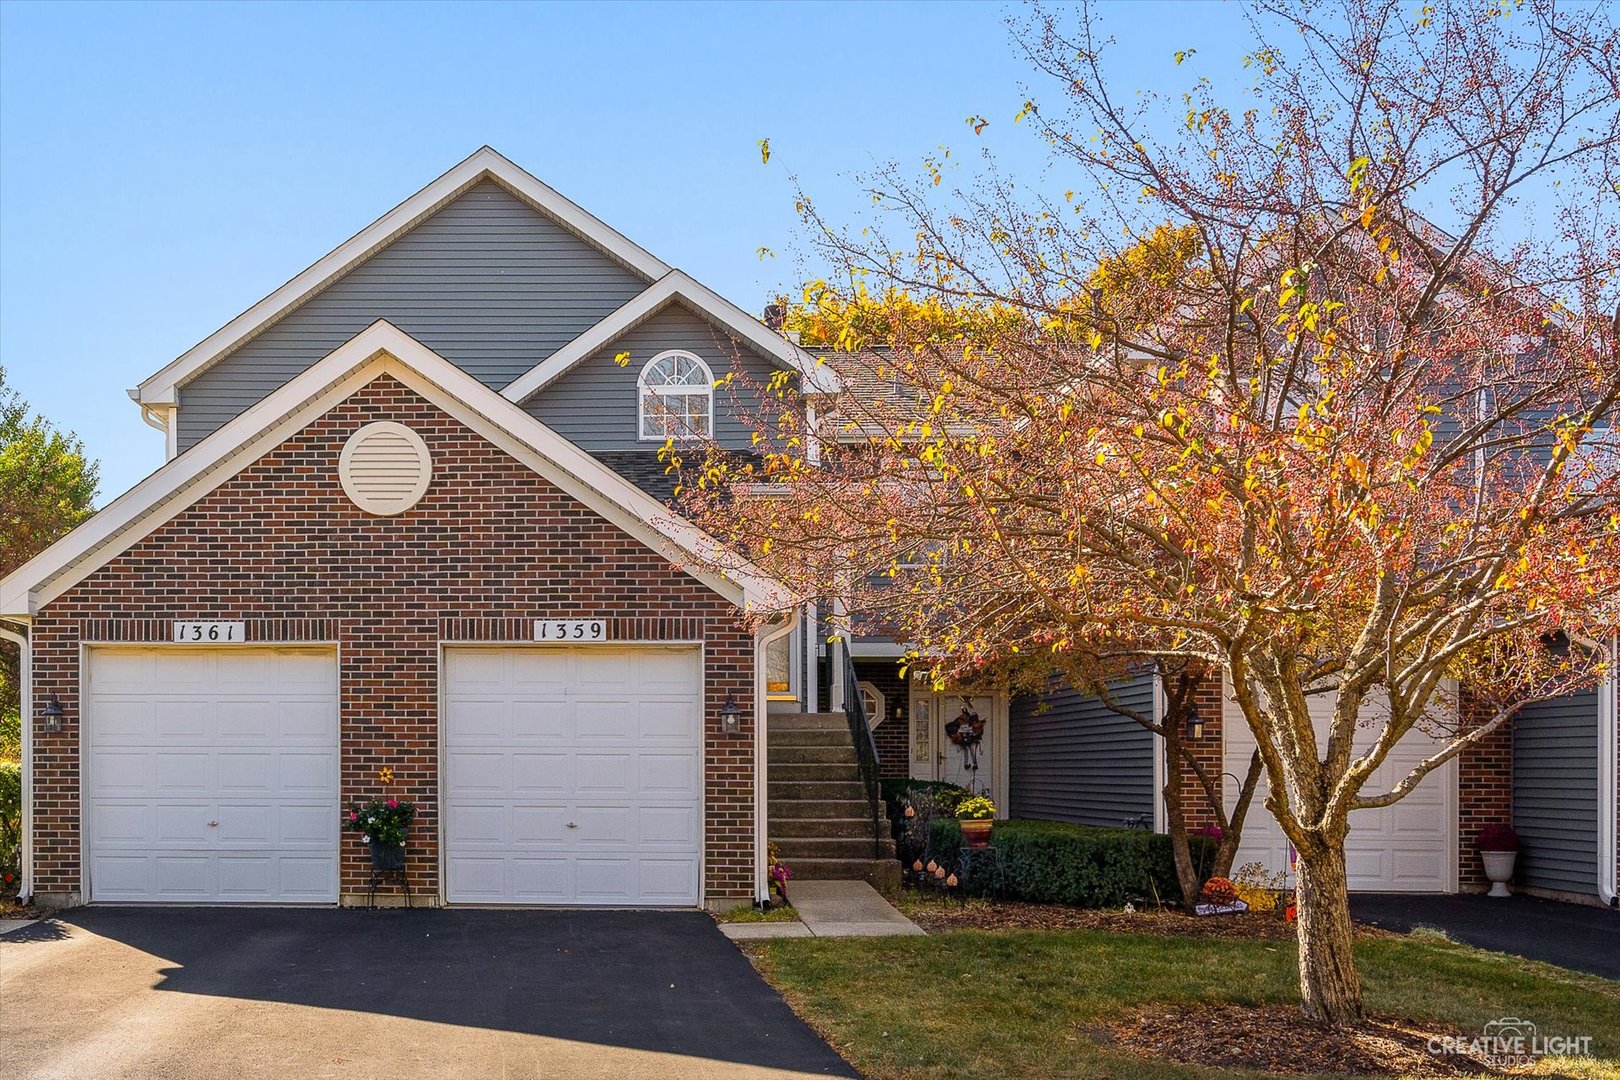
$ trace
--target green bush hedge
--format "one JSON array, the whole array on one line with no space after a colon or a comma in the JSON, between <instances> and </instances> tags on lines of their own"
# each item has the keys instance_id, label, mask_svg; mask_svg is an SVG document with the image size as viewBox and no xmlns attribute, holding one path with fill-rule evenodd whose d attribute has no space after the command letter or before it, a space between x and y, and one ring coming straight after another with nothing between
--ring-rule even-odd
<instances>
[{"instance_id":1,"label":"green bush hedge","mask_svg":"<svg viewBox=\"0 0 1620 1080\"><path fill-rule=\"evenodd\" d=\"M909 791L921 791L933 795L940 809L953 814L958 804L969 795L968 789L947 782L904 778L881 780L881 790L892 820L898 816L902 801Z\"/></svg>"},{"instance_id":2,"label":"green bush hedge","mask_svg":"<svg viewBox=\"0 0 1620 1080\"><path fill-rule=\"evenodd\" d=\"M0 761L0 895L9 896L14 894L19 883L21 832L21 766L16 761Z\"/></svg>"},{"instance_id":3,"label":"green bush hedge","mask_svg":"<svg viewBox=\"0 0 1620 1080\"><path fill-rule=\"evenodd\" d=\"M969 893L984 894L994 891L999 884L1009 898L1093 908L1118 907L1128 902L1179 902L1180 896L1169 836L1148 831L1094 827L1035 820L996 821L990 842L1000 855L1005 881L999 883L988 873L969 873L962 885ZM962 842L959 822L952 820L934 820L930 837L933 856L945 865L956 866ZM1203 837L1190 838L1194 859L1209 858L1214 845Z\"/></svg>"}]
</instances>

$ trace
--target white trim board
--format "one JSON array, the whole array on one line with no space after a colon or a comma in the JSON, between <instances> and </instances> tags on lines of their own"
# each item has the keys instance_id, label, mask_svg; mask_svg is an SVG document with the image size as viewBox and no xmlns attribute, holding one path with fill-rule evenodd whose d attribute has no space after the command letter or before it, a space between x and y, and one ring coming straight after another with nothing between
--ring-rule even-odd
<instances>
[{"instance_id":1,"label":"white trim board","mask_svg":"<svg viewBox=\"0 0 1620 1080\"><path fill-rule=\"evenodd\" d=\"M542 361L500 391L503 397L521 404L580 363L671 304L679 301L784 369L798 372L803 380L805 393L832 393L842 388L840 380L828 364L766 328L761 322L680 270L671 270L644 291Z\"/></svg>"},{"instance_id":2,"label":"white trim board","mask_svg":"<svg viewBox=\"0 0 1620 1080\"><path fill-rule=\"evenodd\" d=\"M381 319L115 500L91 519L0 581L0 614L31 615L315 419L382 374L391 375L649 547L675 561L680 554L696 562L679 568L744 609L785 607L789 598L783 587L581 449L387 321Z\"/></svg>"},{"instance_id":3,"label":"white trim board","mask_svg":"<svg viewBox=\"0 0 1620 1080\"><path fill-rule=\"evenodd\" d=\"M488 146L484 146L151 376L130 392L138 403L151 406L174 406L182 385L442 207L485 179L493 180L565 228L651 282L669 274L671 267Z\"/></svg>"}]
</instances>

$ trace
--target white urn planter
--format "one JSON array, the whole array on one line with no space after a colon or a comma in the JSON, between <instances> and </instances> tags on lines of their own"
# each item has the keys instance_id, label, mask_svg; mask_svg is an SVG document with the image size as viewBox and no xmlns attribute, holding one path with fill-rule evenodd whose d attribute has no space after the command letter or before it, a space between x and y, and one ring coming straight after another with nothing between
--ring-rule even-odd
<instances>
[{"instance_id":1,"label":"white urn planter","mask_svg":"<svg viewBox=\"0 0 1620 1080\"><path fill-rule=\"evenodd\" d=\"M1486 875L1492 884L1488 895L1494 897L1508 897L1512 895L1507 885L1513 874L1517 856L1517 851L1497 851L1481 850L1480 854Z\"/></svg>"}]
</instances>

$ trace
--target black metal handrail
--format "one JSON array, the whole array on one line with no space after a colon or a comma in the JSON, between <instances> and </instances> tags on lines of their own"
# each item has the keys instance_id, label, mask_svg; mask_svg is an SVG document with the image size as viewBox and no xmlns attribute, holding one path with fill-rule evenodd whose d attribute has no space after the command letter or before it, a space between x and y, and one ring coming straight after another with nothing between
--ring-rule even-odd
<instances>
[{"instance_id":1,"label":"black metal handrail","mask_svg":"<svg viewBox=\"0 0 1620 1080\"><path fill-rule=\"evenodd\" d=\"M879 757L859 689L857 676L851 655L847 646L839 648L843 658L844 684L844 710L847 717L863 783L866 790L873 830L874 860L883 858L884 827L880 809Z\"/></svg>"}]
</instances>

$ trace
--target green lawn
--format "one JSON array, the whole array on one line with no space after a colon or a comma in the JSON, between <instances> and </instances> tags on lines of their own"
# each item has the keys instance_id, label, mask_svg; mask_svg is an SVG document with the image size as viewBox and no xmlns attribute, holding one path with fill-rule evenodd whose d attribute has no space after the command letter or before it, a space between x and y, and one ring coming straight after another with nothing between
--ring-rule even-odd
<instances>
[{"instance_id":1,"label":"green lawn","mask_svg":"<svg viewBox=\"0 0 1620 1080\"><path fill-rule=\"evenodd\" d=\"M754 943L749 950L763 974L813 1026L870 1078L1112 1077L1125 1078L1260 1075L1149 1062L1099 1044L1084 1034L1129 1008L1154 1003L1284 1003L1298 1000L1293 943L1167 938L1090 931L963 932L922 937L870 939L793 939ZM1535 1021L1542 1031L1594 1035L1593 1052L1601 1061L1540 1061L1538 1075L1620 1077L1620 983L1480 951L1426 936L1361 940L1357 949L1370 1012L1447 1024L1475 1034L1492 1019L1510 1015Z\"/></svg>"}]
</instances>

